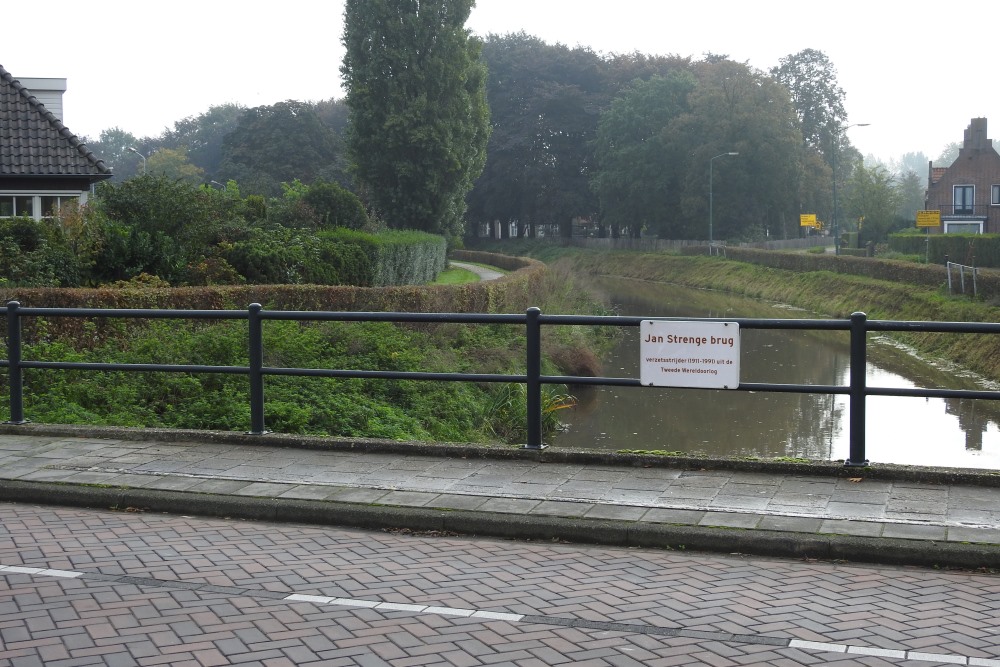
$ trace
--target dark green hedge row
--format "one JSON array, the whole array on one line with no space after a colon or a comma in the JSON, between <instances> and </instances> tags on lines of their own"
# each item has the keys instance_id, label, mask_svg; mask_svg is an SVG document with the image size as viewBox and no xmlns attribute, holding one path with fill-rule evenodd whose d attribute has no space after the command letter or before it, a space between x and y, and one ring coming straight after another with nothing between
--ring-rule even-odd
<instances>
[{"instance_id":1,"label":"dark green hedge row","mask_svg":"<svg viewBox=\"0 0 1000 667\"><path fill-rule=\"evenodd\" d=\"M325 242L357 246L368 260L364 276L360 276L353 284L378 287L423 284L433 281L446 265L447 243L444 237L416 231L385 231L376 235L344 228L321 231L316 235Z\"/></svg>"},{"instance_id":2,"label":"dark green hedge row","mask_svg":"<svg viewBox=\"0 0 1000 667\"><path fill-rule=\"evenodd\" d=\"M378 312L428 312L521 313L540 301L545 289L545 264L522 258L507 265L515 271L497 280L457 285L398 286L381 288L346 286L298 285L249 285L170 288L110 288L88 289L53 288L0 288L0 304L15 300L25 307L66 308L211 310L246 309L250 303L259 303L271 310ZM101 320L91 323L81 318L49 318L44 324L32 317L25 319L25 337L30 340L43 336L47 338L71 338L74 345L86 346L90 340L96 343L121 333L125 326L121 320ZM485 263L495 262L488 253L473 253L479 259L469 260Z\"/></svg>"},{"instance_id":3,"label":"dark green hedge row","mask_svg":"<svg viewBox=\"0 0 1000 667\"><path fill-rule=\"evenodd\" d=\"M927 234L923 232L896 233L889 236L889 249L905 254L927 256L931 263L943 264L948 260L962 264L981 267L1000 267L1000 234Z\"/></svg>"},{"instance_id":4,"label":"dark green hedge row","mask_svg":"<svg viewBox=\"0 0 1000 667\"><path fill-rule=\"evenodd\" d=\"M250 284L310 284L337 285L370 284L370 261L363 249L357 245L301 234L298 230L277 228L268 231L252 230L248 239L225 245L220 257ZM231 284L244 281L230 280L203 280L194 284Z\"/></svg>"},{"instance_id":5,"label":"dark green hedge row","mask_svg":"<svg viewBox=\"0 0 1000 667\"><path fill-rule=\"evenodd\" d=\"M726 249L726 256L731 259L774 268L800 272L827 271L840 274L862 276L874 279L905 283L936 289L946 286L948 279L946 266L938 264L918 264L910 261L857 257L842 255L779 252L755 249L730 247ZM977 291L980 299L990 301L1000 299L1000 272L978 272L977 281ZM707 248L703 246L684 248L681 253L695 255L707 253ZM966 290L971 289L971 278L967 277ZM959 280L956 273L952 280Z\"/></svg>"},{"instance_id":6,"label":"dark green hedge row","mask_svg":"<svg viewBox=\"0 0 1000 667\"><path fill-rule=\"evenodd\" d=\"M842 274L866 276L875 279L903 282L936 288L947 282L946 268L939 265L927 265L899 260L883 260L843 255L779 252L746 248L728 247L725 252L728 258L770 267L798 272L825 271ZM691 249L690 254L705 254L705 247Z\"/></svg>"}]
</instances>

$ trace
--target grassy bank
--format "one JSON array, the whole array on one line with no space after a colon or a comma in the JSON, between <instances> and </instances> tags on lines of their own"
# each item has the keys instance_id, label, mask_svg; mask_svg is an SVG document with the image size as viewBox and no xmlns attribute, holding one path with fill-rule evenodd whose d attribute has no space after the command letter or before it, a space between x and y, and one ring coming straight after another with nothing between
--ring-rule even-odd
<instances>
[{"instance_id":1,"label":"grassy bank","mask_svg":"<svg viewBox=\"0 0 1000 667\"><path fill-rule=\"evenodd\" d=\"M948 296L942 290L900 282L826 271L789 271L715 257L678 255L661 253L607 252L516 242L506 250L569 266L582 274L608 275L678 284L691 287L726 291L748 297L783 303L806 309L824 317L846 317L857 311L866 313L870 319L940 321L1000 322L1000 308L959 296ZM993 380L1000 381L1000 336L964 334L897 333L894 337L928 355L948 360Z\"/></svg>"},{"instance_id":2,"label":"grassy bank","mask_svg":"<svg viewBox=\"0 0 1000 667\"><path fill-rule=\"evenodd\" d=\"M524 443L525 407L520 384L270 377L265 380L265 420L267 429L281 433L446 441ZM265 367L374 370L445 373L524 374L525 360L524 326L491 325L359 323L266 321L264 328ZM25 373L25 417L43 423L233 430L249 429L249 384L244 375L75 371L27 369ZM71 328L54 319L32 321L24 352L24 360L94 363L248 366L246 321L85 321ZM536 304L548 312L594 313L595 305L566 272L549 270L535 263L527 279L514 274L490 283L425 288L442 312L454 312L468 304L471 295L494 312L521 312ZM545 373L578 375L596 372L595 333L586 328L563 328L544 338ZM546 427L555 428L557 408L567 400L559 387L545 387ZM412 290L403 294L386 289L381 296L365 292L366 304L385 299L389 308L410 305ZM6 375L0 374L0 419L9 418ZM178 296L159 290L154 297L169 300ZM135 294L134 300L153 299L154 295ZM196 293L184 297L198 304ZM71 293L48 298L72 298Z\"/></svg>"}]
</instances>

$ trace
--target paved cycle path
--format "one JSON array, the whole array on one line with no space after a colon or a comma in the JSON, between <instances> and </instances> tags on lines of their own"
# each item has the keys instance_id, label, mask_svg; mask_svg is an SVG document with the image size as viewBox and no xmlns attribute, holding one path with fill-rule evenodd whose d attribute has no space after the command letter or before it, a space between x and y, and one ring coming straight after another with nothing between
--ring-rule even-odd
<instances>
[{"instance_id":1,"label":"paved cycle path","mask_svg":"<svg viewBox=\"0 0 1000 667\"><path fill-rule=\"evenodd\" d=\"M464 269L474 273L483 281L493 280L501 278L505 274L500 271L481 265L451 260L449 260L449 264L454 267Z\"/></svg>"},{"instance_id":2,"label":"paved cycle path","mask_svg":"<svg viewBox=\"0 0 1000 667\"><path fill-rule=\"evenodd\" d=\"M797 465L737 464L704 460L670 460L547 450L532 452L517 449L186 431L0 425L0 501L144 509L169 512L376 528L393 527L505 537L879 562L1000 568L1000 477L988 472L878 468L845 470L836 464Z\"/></svg>"}]
</instances>

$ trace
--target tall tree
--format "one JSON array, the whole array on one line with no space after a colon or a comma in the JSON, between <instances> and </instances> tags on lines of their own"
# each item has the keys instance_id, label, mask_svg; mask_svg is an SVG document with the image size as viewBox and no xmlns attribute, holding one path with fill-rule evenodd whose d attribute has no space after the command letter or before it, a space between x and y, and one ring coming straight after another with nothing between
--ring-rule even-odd
<instances>
[{"instance_id":1,"label":"tall tree","mask_svg":"<svg viewBox=\"0 0 1000 667\"><path fill-rule=\"evenodd\" d=\"M209 106L209 110L197 116L188 117L174 123L174 128L163 133L161 140L161 148L179 149L186 146L188 160L201 169L211 178L215 177L223 157L223 145L226 135L235 130L247 109L236 103Z\"/></svg>"},{"instance_id":2,"label":"tall tree","mask_svg":"<svg viewBox=\"0 0 1000 667\"><path fill-rule=\"evenodd\" d=\"M949 142L942 150L938 158L934 160L934 167L949 167L958 157L962 144L959 142Z\"/></svg>"},{"instance_id":3,"label":"tall tree","mask_svg":"<svg viewBox=\"0 0 1000 667\"><path fill-rule=\"evenodd\" d=\"M897 186L899 197L899 205L898 216L903 220L909 222L915 221L917 210L924 210L925 200L925 191L926 187L924 183L926 177L922 179L916 171L907 171L898 179ZM923 172L926 173L926 167Z\"/></svg>"},{"instance_id":4,"label":"tall tree","mask_svg":"<svg viewBox=\"0 0 1000 667\"><path fill-rule=\"evenodd\" d=\"M795 112L786 90L763 72L734 61L714 59L697 64L698 86L689 97L690 113L672 126L672 142L685 148L691 162L684 181L682 212L696 231L704 230L711 205L714 210L714 238L755 240L770 235L784 237L797 234L799 209L794 193L805 183L802 154L802 138L795 122ZM722 158L709 165L713 157L727 152L739 152L738 156ZM693 238L705 238L704 231Z\"/></svg>"},{"instance_id":5,"label":"tall tree","mask_svg":"<svg viewBox=\"0 0 1000 667\"><path fill-rule=\"evenodd\" d=\"M280 184L298 179L307 184L319 179L334 180L330 175L341 159L342 151L340 140L334 132L321 122L310 104L289 100L269 106L262 106L245 111L237 128L226 136L223 145L223 158L216 178L223 181L236 180L244 193L274 196L281 192Z\"/></svg>"},{"instance_id":6,"label":"tall tree","mask_svg":"<svg viewBox=\"0 0 1000 667\"><path fill-rule=\"evenodd\" d=\"M689 109L687 98L696 85L694 77L688 72L675 72L666 77L655 76L647 81L636 81L634 86L613 102L609 111L602 115L595 144L597 166L591 184L600 201L602 223L610 225L613 237L625 228L634 237L644 228L666 238L682 238L688 234L679 215L681 187L684 172L688 166L686 147L677 145L670 135L669 127Z\"/></svg>"},{"instance_id":7,"label":"tall tree","mask_svg":"<svg viewBox=\"0 0 1000 667\"><path fill-rule=\"evenodd\" d=\"M800 122L803 139L806 145L824 155L828 164L833 164L829 151L837 144L841 129L846 122L845 93L837 82L836 70L829 58L820 50L806 49L795 54L788 55L779 61L779 65L771 70L772 76L789 91Z\"/></svg>"},{"instance_id":8,"label":"tall tree","mask_svg":"<svg viewBox=\"0 0 1000 667\"><path fill-rule=\"evenodd\" d=\"M186 147L182 146L175 149L163 148L153 153L148 159L147 169L150 175L162 175L171 180L179 180L193 184L198 184L204 182L204 171L190 161Z\"/></svg>"},{"instance_id":9,"label":"tall tree","mask_svg":"<svg viewBox=\"0 0 1000 667\"><path fill-rule=\"evenodd\" d=\"M461 234L466 196L484 166L489 135L489 111L485 96L486 68L480 61L481 43L465 28L474 0L346 0L343 42L346 51L341 70L348 93L346 99L350 112L348 147L359 183L366 189L367 196L391 226L412 228L454 236Z\"/></svg>"},{"instance_id":10,"label":"tall tree","mask_svg":"<svg viewBox=\"0 0 1000 667\"><path fill-rule=\"evenodd\" d=\"M346 134L349 115L349 110L344 99L337 99L331 98L315 103L314 108L317 115L324 124L342 137Z\"/></svg>"},{"instance_id":11,"label":"tall tree","mask_svg":"<svg viewBox=\"0 0 1000 667\"><path fill-rule=\"evenodd\" d=\"M904 177L908 172L912 172L916 174L922 187L927 188L928 169L929 159L923 152L909 152L904 154L894 165L897 176Z\"/></svg>"},{"instance_id":12,"label":"tall tree","mask_svg":"<svg viewBox=\"0 0 1000 667\"><path fill-rule=\"evenodd\" d=\"M589 144L595 135L600 111L608 98L605 91L604 62L589 49L552 45L522 33L502 36L490 35L484 43L483 58L489 70L487 94L491 112L491 132L485 168L469 197L469 218L474 222L517 221L521 233L532 234L536 224L557 223L563 235L569 235L573 217L591 215L597 209L596 198L588 186L588 175L593 163Z\"/></svg>"},{"instance_id":13,"label":"tall tree","mask_svg":"<svg viewBox=\"0 0 1000 667\"><path fill-rule=\"evenodd\" d=\"M869 168L858 162L853 168L845 199L845 210L850 221L849 226L857 225L861 243L876 242L884 240L888 232L897 226L898 215L902 202L901 193L897 186L895 177L883 167L877 166Z\"/></svg>"},{"instance_id":14,"label":"tall tree","mask_svg":"<svg viewBox=\"0 0 1000 667\"><path fill-rule=\"evenodd\" d=\"M646 81L655 76L666 77L676 71L690 69L691 58L674 55L649 55L637 52L622 54L611 54L605 58L608 69L608 85L616 95L626 89L631 87L636 80Z\"/></svg>"},{"instance_id":15,"label":"tall tree","mask_svg":"<svg viewBox=\"0 0 1000 667\"><path fill-rule=\"evenodd\" d=\"M117 180L129 177L141 172L141 157L129 151L129 147L136 147L138 143L137 137L117 127L101 131L98 141L88 141L88 146L112 169Z\"/></svg>"}]
</instances>

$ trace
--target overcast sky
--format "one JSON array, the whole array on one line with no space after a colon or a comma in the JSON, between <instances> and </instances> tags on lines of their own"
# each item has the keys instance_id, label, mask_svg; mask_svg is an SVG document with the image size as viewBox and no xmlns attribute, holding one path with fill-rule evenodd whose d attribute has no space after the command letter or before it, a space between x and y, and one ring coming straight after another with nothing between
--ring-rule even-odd
<instances>
[{"instance_id":1,"label":"overcast sky","mask_svg":"<svg viewBox=\"0 0 1000 667\"><path fill-rule=\"evenodd\" d=\"M931 22L919 4L890 0L842 0L838 3L818 3L799 0L722 0L691 2L673 0L478 0L468 26L479 35L523 31L551 43L587 46L600 53L633 52L701 57L706 53L723 54L766 71L785 56L810 47L825 52L837 69L839 83L845 91L849 122L872 124L848 130L851 141L863 152L887 160L918 150L936 159L946 144L960 140L970 120L1000 110L1000 86L995 85L996 55L995 0L966 0L959 15ZM75 134L95 138L106 128L119 127L139 137L157 135L183 117L199 115L215 104L234 102L250 107L291 99L314 101L343 96L340 81L343 0L207 1L104 0L100 3L48 0L42 5L24 0L4 2L0 62L14 77L57 77L69 80L64 102L64 122ZM990 137L1000 137L1000 113L994 113Z\"/></svg>"}]
</instances>

